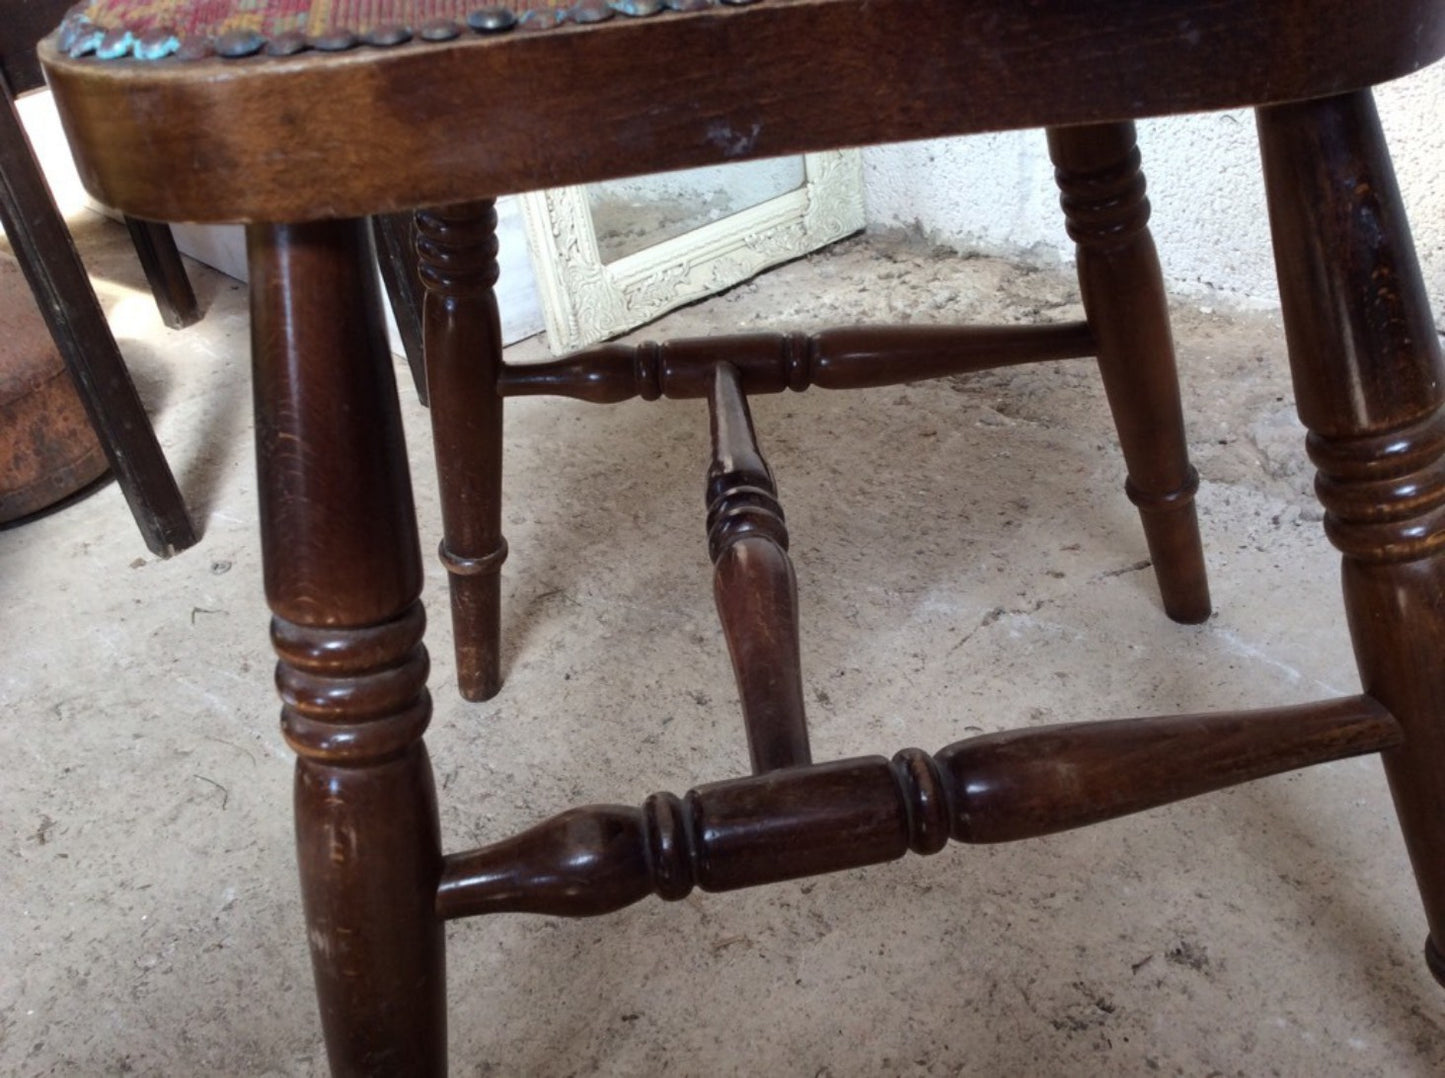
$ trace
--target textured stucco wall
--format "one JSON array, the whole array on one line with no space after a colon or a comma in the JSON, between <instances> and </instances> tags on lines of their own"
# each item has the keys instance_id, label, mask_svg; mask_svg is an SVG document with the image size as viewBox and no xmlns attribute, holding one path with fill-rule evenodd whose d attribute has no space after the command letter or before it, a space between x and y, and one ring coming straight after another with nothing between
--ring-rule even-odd
<instances>
[{"instance_id":1,"label":"textured stucco wall","mask_svg":"<svg viewBox=\"0 0 1445 1078\"><path fill-rule=\"evenodd\" d=\"M1231 112L1141 122L1140 143L1154 211L1152 225L1170 287L1185 294L1221 292L1246 303L1276 304L1277 295L1253 119L1249 112ZM935 243L987 253L1023 254L1043 262L1073 259L1063 228L1042 132L1015 132L881 147L865 151L865 189L869 226L918 228ZM1437 320L1445 319L1445 63L1376 91Z\"/></svg>"}]
</instances>

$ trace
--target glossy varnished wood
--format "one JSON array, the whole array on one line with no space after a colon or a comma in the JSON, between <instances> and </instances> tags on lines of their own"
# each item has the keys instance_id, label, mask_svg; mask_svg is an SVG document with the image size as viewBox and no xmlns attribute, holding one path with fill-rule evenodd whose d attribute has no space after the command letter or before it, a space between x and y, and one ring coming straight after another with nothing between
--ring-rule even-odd
<instances>
[{"instance_id":1,"label":"glossy varnished wood","mask_svg":"<svg viewBox=\"0 0 1445 1078\"><path fill-rule=\"evenodd\" d=\"M1133 719L1020 730L958 742L932 757L919 750L790 769L699 787L682 798L656 793L639 809L605 805L575 809L492 847L447 857L438 896L438 913L446 918L507 911L584 917L613 911L652 895L675 901L693 890L724 891L895 860L908 852L937 853L947 842L989 843L1036 837L1125 815L1280 772L1401 745L1401 729L1390 715L1370 697L1359 696L1321 703L1251 712Z\"/></svg>"},{"instance_id":2,"label":"glossy varnished wood","mask_svg":"<svg viewBox=\"0 0 1445 1078\"><path fill-rule=\"evenodd\" d=\"M1053 325L984 327L962 326L864 326L830 329L811 334L766 332L677 339L639 344L607 344L583 350L554 361L502 367L499 389L504 396L559 395L595 403L616 403L636 397L648 400L701 398L710 394L715 366L726 362L738 371L741 389L750 395L811 388L846 389L879 387L1032 362L1094 356L1095 340L1088 323L1071 322Z\"/></svg>"},{"instance_id":3,"label":"glossy varnished wood","mask_svg":"<svg viewBox=\"0 0 1445 1078\"><path fill-rule=\"evenodd\" d=\"M714 565L715 599L738 686L753 772L760 773L811 762L802 685L796 578L789 556L786 524L770 469L760 451L737 369L726 363L715 366L709 404L713 454L707 480L707 528L709 549Z\"/></svg>"},{"instance_id":4,"label":"glossy varnished wood","mask_svg":"<svg viewBox=\"0 0 1445 1078\"><path fill-rule=\"evenodd\" d=\"M1363 687L1396 715L1405 733L1404 744L1383 757L1431 931L1427 951L1434 974L1445 984L1445 625L1445 370L1406 220L1370 94L1260 110L1258 120L1287 336L1300 416L1309 430L1309 454L1318 468L1316 490L1326 510L1325 531L1342 552L1346 607Z\"/></svg>"},{"instance_id":5,"label":"glossy varnished wood","mask_svg":"<svg viewBox=\"0 0 1445 1078\"><path fill-rule=\"evenodd\" d=\"M495 203L489 200L416 214L417 248L421 279L425 283L424 332L428 389L444 528L440 556L449 574L458 681L461 694L472 701L490 698L500 689L500 570L508 552L501 528L503 402L496 387L502 352L500 318L493 288L498 276Z\"/></svg>"},{"instance_id":6,"label":"glossy varnished wood","mask_svg":"<svg viewBox=\"0 0 1445 1078\"><path fill-rule=\"evenodd\" d=\"M441 1074L446 1061L443 935L431 907L442 861L430 765L421 737L431 715L420 591L422 572L396 394L364 220L287 227L252 227L248 232L262 546L285 737L296 752L295 808L302 891L328 1057L335 1075Z\"/></svg>"},{"instance_id":7,"label":"glossy varnished wood","mask_svg":"<svg viewBox=\"0 0 1445 1078\"><path fill-rule=\"evenodd\" d=\"M525 34L468 37L446 44L415 42L383 51L236 61L117 63L43 55L87 184L100 198L130 213L160 220L293 220L336 215L358 216L632 174L873 142L1047 125L1062 125L1288 100L1358 88L1411 72L1445 53L1445 9L1434 0L1365 3L1337 0L1112 0L765 0L757 4ZM492 121L484 137L457 137L474 123L481 102Z\"/></svg>"},{"instance_id":8,"label":"glossy varnished wood","mask_svg":"<svg viewBox=\"0 0 1445 1078\"><path fill-rule=\"evenodd\" d=\"M1166 613L1177 622L1198 623L1212 613L1202 546L1194 503L1199 477L1189 462L1171 331L1161 269L1147 225L1150 211L1132 122L1049 130L1048 140L1069 233L1077 248L1077 266L1083 303L1097 343L1098 362L1128 469L1127 494L1139 509Z\"/></svg>"}]
</instances>

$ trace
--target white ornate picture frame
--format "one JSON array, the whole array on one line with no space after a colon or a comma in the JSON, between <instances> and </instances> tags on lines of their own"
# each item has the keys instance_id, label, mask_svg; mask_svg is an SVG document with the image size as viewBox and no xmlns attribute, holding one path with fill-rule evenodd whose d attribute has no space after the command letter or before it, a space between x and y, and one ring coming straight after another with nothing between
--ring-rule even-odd
<instances>
[{"instance_id":1,"label":"white ornate picture frame","mask_svg":"<svg viewBox=\"0 0 1445 1078\"><path fill-rule=\"evenodd\" d=\"M558 354L626 332L675 308L744 281L767 268L801 256L864 228L861 157L857 150L803 155L804 182L798 188L607 264L602 261L585 187L563 187L520 196L551 351Z\"/></svg>"}]
</instances>

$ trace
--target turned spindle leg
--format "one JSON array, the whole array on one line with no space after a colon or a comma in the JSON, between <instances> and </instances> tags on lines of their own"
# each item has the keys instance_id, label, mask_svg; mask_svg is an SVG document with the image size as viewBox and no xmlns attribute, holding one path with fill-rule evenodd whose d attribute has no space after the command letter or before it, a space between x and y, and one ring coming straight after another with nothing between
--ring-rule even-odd
<instances>
[{"instance_id":1,"label":"turned spindle leg","mask_svg":"<svg viewBox=\"0 0 1445 1078\"><path fill-rule=\"evenodd\" d=\"M1154 244L1146 226L1150 211L1132 122L1048 130L1048 140L1069 233L1077 246L1078 272L1084 306L1096 338L1098 361L1128 469L1127 493L1139 510L1166 613L1177 622L1194 623L1208 619L1211 607L1194 501L1199 479L1188 458L1167 303Z\"/></svg>"},{"instance_id":2,"label":"turned spindle leg","mask_svg":"<svg viewBox=\"0 0 1445 1078\"><path fill-rule=\"evenodd\" d=\"M1395 714L1404 731L1404 745L1382 756L1430 925L1426 953L1436 978L1445 981L1445 678L1445 372L1393 172L1369 92L1259 110L1258 121L1286 328L1300 416L1307 428L1328 535L1342 552L1346 609L1364 690Z\"/></svg>"},{"instance_id":3,"label":"turned spindle leg","mask_svg":"<svg viewBox=\"0 0 1445 1078\"><path fill-rule=\"evenodd\" d=\"M715 565L715 599L735 673L748 736L752 766L755 774L810 763L801 673L795 573L787 552L787 531L771 473L758 448L751 419L737 369L725 362L716 366L709 400L713 450L707 485L709 550Z\"/></svg>"},{"instance_id":4,"label":"turned spindle leg","mask_svg":"<svg viewBox=\"0 0 1445 1078\"><path fill-rule=\"evenodd\" d=\"M262 545L285 737L298 754L295 795L302 891L329 1063L336 1075L439 1075L446 1069L443 933L432 904L442 864L431 770L421 737L430 715L420 590L422 573L396 393L363 221L343 221L293 226L252 226L248 233Z\"/></svg>"},{"instance_id":5,"label":"turned spindle leg","mask_svg":"<svg viewBox=\"0 0 1445 1078\"><path fill-rule=\"evenodd\" d=\"M500 322L493 286L498 276L495 204L489 200L416 214L419 271L426 287L424 326L427 380L444 524L441 558L449 574L458 686L468 700L485 700L500 689L500 568L508 553L501 527L502 445L502 400L496 388L502 357Z\"/></svg>"}]
</instances>

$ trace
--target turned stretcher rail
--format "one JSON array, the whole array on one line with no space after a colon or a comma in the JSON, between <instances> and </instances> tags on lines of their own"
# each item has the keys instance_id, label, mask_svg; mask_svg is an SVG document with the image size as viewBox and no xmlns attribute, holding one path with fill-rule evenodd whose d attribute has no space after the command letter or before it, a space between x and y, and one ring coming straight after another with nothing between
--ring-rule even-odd
<instances>
[{"instance_id":1,"label":"turned stretcher rail","mask_svg":"<svg viewBox=\"0 0 1445 1078\"><path fill-rule=\"evenodd\" d=\"M503 367L497 388L502 396L559 395L599 404L621 402L638 396L646 400L700 398L709 395L714 366L728 362L739 370L742 391L752 395L810 388L847 389L879 387L1032 362L1094 356L1097 348L1093 332L1085 321L1040 326L865 326L830 329L815 333L760 333L679 339L664 343L608 344L579 351L555 361Z\"/></svg>"},{"instance_id":2,"label":"turned stretcher rail","mask_svg":"<svg viewBox=\"0 0 1445 1078\"><path fill-rule=\"evenodd\" d=\"M714 567L715 602L735 674L754 774L811 763L802 681L796 577L787 552L788 534L772 473L759 448L738 370L729 363L716 364L709 405L713 451L706 486L708 544Z\"/></svg>"},{"instance_id":3,"label":"turned stretcher rail","mask_svg":"<svg viewBox=\"0 0 1445 1078\"><path fill-rule=\"evenodd\" d=\"M932 757L920 750L794 768L697 787L682 798L664 793L651 795L641 809L612 805L576 808L493 846L446 857L437 896L437 913L445 919L502 911L585 917L612 912L654 894L669 901L683 898L693 889L724 891L896 860L910 850L923 854L937 853L947 842L992 843L1040 836L1118 817L1300 767L1397 747L1403 740L1397 721L1373 698L1358 696L1291 707L1204 715L1167 716L1051 726L985 735L953 744Z\"/></svg>"}]
</instances>

